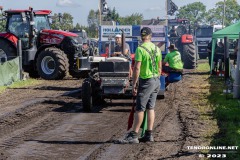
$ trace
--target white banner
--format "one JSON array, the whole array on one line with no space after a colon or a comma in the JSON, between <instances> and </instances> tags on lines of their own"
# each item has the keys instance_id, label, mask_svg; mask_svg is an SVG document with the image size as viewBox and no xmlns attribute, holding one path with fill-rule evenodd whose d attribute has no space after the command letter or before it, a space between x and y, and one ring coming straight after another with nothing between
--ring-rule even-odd
<instances>
[{"instance_id":1,"label":"white banner","mask_svg":"<svg viewBox=\"0 0 240 160\"><path fill-rule=\"evenodd\" d=\"M108 37L110 36L114 39L112 39L114 42L115 38L114 40L115 35L119 34L123 34L122 33L121 29L122 31L123 29L125 36L132 36L132 26L124 26L118 25L120 26L101 26L101 41L108 41ZM126 38L126 41L130 41L133 39L131 38Z\"/></svg>"}]
</instances>

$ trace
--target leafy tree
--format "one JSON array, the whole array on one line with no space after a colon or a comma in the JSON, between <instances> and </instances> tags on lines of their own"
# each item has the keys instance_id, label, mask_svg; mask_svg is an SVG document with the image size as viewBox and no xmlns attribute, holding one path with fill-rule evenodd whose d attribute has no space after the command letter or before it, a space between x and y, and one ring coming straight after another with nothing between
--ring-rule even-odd
<instances>
[{"instance_id":1,"label":"leafy tree","mask_svg":"<svg viewBox=\"0 0 240 160\"><path fill-rule=\"evenodd\" d=\"M134 25L141 24L141 23L143 19L143 15L138 13L135 13L129 16L121 17L120 17L115 8L114 6L113 10L109 9L109 11L107 15L102 19L105 21L113 21L118 22L122 25Z\"/></svg>"},{"instance_id":2,"label":"leafy tree","mask_svg":"<svg viewBox=\"0 0 240 160\"><path fill-rule=\"evenodd\" d=\"M199 2L195 2L184 6L179 9L177 14L176 15L177 18L185 18L189 20L191 24L202 23L204 23L205 19L204 17L206 16L206 7L203 3Z\"/></svg>"},{"instance_id":3,"label":"leafy tree","mask_svg":"<svg viewBox=\"0 0 240 160\"><path fill-rule=\"evenodd\" d=\"M237 2L236 0L226 0L225 7L225 12L224 25L227 26L228 26L234 23L238 20L239 20L239 14L240 6ZM211 24L213 23L218 24L222 24L223 20L224 2L222 1L216 3L215 8L209 10L207 15L207 19Z\"/></svg>"},{"instance_id":4,"label":"leafy tree","mask_svg":"<svg viewBox=\"0 0 240 160\"><path fill-rule=\"evenodd\" d=\"M96 25L97 26L99 24L98 19L98 11L94 11L93 9L89 11L89 14L87 19L88 23L89 26Z\"/></svg>"},{"instance_id":5,"label":"leafy tree","mask_svg":"<svg viewBox=\"0 0 240 160\"><path fill-rule=\"evenodd\" d=\"M73 29L73 18L71 14L67 13L63 13L62 18L62 22L60 22L60 15L55 13L52 18L53 22L51 26L53 30L54 29L69 30Z\"/></svg>"},{"instance_id":6,"label":"leafy tree","mask_svg":"<svg viewBox=\"0 0 240 160\"><path fill-rule=\"evenodd\" d=\"M75 27L75 29L81 29L81 27L79 23L77 23Z\"/></svg>"},{"instance_id":7,"label":"leafy tree","mask_svg":"<svg viewBox=\"0 0 240 160\"><path fill-rule=\"evenodd\" d=\"M135 13L129 16L123 17L121 17L119 19L119 21L121 25L137 25L141 24L141 23L143 20L143 15L138 13Z\"/></svg>"},{"instance_id":8,"label":"leafy tree","mask_svg":"<svg viewBox=\"0 0 240 160\"><path fill-rule=\"evenodd\" d=\"M207 13L206 18L210 25L211 24L222 24L222 16L221 15L217 15L217 12L219 12L218 9L214 8L212 9L210 9Z\"/></svg>"},{"instance_id":9,"label":"leafy tree","mask_svg":"<svg viewBox=\"0 0 240 160\"><path fill-rule=\"evenodd\" d=\"M73 29L73 16L72 15L68 13L64 13L63 15L62 26L61 26L63 30L69 30Z\"/></svg>"},{"instance_id":10,"label":"leafy tree","mask_svg":"<svg viewBox=\"0 0 240 160\"><path fill-rule=\"evenodd\" d=\"M4 32L5 30L6 20L1 20L3 18L4 18L0 12L0 15L0 32Z\"/></svg>"},{"instance_id":11,"label":"leafy tree","mask_svg":"<svg viewBox=\"0 0 240 160\"><path fill-rule=\"evenodd\" d=\"M119 15L116 10L114 6L113 10L109 9L109 11L107 15L102 19L105 21L118 21L120 16Z\"/></svg>"},{"instance_id":12,"label":"leafy tree","mask_svg":"<svg viewBox=\"0 0 240 160\"><path fill-rule=\"evenodd\" d=\"M99 25L98 12L99 11L90 10L87 21L88 21L88 29L86 30L88 33L89 37L97 37L98 33L97 34L97 29Z\"/></svg>"},{"instance_id":13,"label":"leafy tree","mask_svg":"<svg viewBox=\"0 0 240 160\"><path fill-rule=\"evenodd\" d=\"M113 10L110 9L108 14L102 17L102 20L105 21L114 21L118 22L122 25L136 25L141 24L141 23L143 19L143 15L138 13L135 13L129 16L124 17L120 17L115 8L111 9ZM98 28L100 23L99 16L99 12L98 10L94 11L95 10L91 10L89 11L88 20L88 28L84 29L88 32L89 37L97 37L98 35Z\"/></svg>"},{"instance_id":14,"label":"leafy tree","mask_svg":"<svg viewBox=\"0 0 240 160\"><path fill-rule=\"evenodd\" d=\"M60 27L61 23L60 25L60 19L58 18L60 18L58 14L56 13L55 12L51 18L52 20L51 28L53 29L57 29L55 30L62 29Z\"/></svg>"}]
</instances>

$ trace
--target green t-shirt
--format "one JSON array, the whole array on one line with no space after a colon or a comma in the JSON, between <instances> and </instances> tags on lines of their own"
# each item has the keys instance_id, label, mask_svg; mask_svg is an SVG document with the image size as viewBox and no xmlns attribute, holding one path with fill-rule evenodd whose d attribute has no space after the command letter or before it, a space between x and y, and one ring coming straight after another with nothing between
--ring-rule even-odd
<instances>
[{"instance_id":1,"label":"green t-shirt","mask_svg":"<svg viewBox=\"0 0 240 160\"><path fill-rule=\"evenodd\" d=\"M153 65L152 60L150 55L145 49L141 47L137 47L135 54L135 61L137 61L141 62L140 74L139 77L143 79L146 79L158 76L160 76L158 72L158 64L162 59L162 55L160 50L157 46L157 52L155 58L155 60L156 64L154 69ZM154 57L155 46L156 45L151 42L146 42L141 45L145 47L151 52L151 53L153 56Z\"/></svg>"},{"instance_id":2,"label":"green t-shirt","mask_svg":"<svg viewBox=\"0 0 240 160\"><path fill-rule=\"evenodd\" d=\"M169 53L165 56L164 62L168 62L169 63L169 67L173 68L174 69L183 69L183 64L181 58L181 56L179 52L175 50L176 51L173 51Z\"/></svg>"}]
</instances>

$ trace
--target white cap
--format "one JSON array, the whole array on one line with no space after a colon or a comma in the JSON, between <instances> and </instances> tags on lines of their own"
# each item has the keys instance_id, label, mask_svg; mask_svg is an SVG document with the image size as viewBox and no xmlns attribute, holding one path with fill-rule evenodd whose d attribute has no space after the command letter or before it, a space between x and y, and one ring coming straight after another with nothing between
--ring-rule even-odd
<instances>
[{"instance_id":1,"label":"white cap","mask_svg":"<svg viewBox=\"0 0 240 160\"><path fill-rule=\"evenodd\" d=\"M121 38L121 34L118 34L114 37L117 38Z\"/></svg>"}]
</instances>

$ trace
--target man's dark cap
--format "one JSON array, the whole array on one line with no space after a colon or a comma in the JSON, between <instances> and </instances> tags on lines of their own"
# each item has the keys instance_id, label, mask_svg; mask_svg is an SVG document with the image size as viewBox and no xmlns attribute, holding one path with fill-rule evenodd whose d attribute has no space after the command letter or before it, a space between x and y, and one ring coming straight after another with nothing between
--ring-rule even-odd
<instances>
[{"instance_id":1,"label":"man's dark cap","mask_svg":"<svg viewBox=\"0 0 240 160\"><path fill-rule=\"evenodd\" d=\"M173 50L178 50L175 46L174 44L169 44L171 45L167 48Z\"/></svg>"},{"instance_id":2,"label":"man's dark cap","mask_svg":"<svg viewBox=\"0 0 240 160\"><path fill-rule=\"evenodd\" d=\"M145 36L153 34L152 33L151 29L148 27L143 27L141 30L141 36Z\"/></svg>"}]
</instances>

